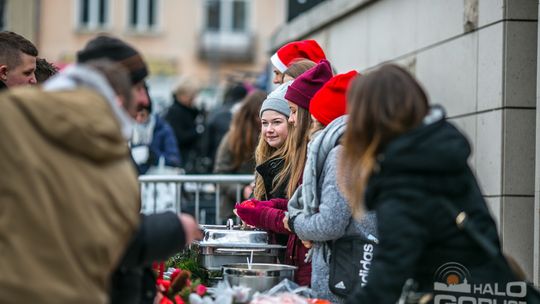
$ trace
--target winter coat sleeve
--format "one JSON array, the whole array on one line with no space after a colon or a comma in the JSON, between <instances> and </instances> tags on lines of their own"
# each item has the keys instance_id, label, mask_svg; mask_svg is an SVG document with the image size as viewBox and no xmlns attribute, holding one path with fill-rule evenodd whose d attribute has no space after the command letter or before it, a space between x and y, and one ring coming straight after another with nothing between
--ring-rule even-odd
<instances>
[{"instance_id":1,"label":"winter coat sleeve","mask_svg":"<svg viewBox=\"0 0 540 304\"><path fill-rule=\"evenodd\" d=\"M320 188L320 199L319 212L311 215L301 212L294 219L294 227L293 231L303 240L318 241L325 241L337 239L345 234L345 231L349 223L351 216L351 212L347 202L339 190L337 179L337 153L338 149L333 149L329 154L324 166L323 172L321 175L321 181L317 183Z\"/></svg>"},{"instance_id":2,"label":"winter coat sleeve","mask_svg":"<svg viewBox=\"0 0 540 304\"><path fill-rule=\"evenodd\" d=\"M259 228L277 233L284 234L289 234L292 233L284 227L283 220L286 211L266 206L250 207L237 206L236 209L239 217L248 224Z\"/></svg>"},{"instance_id":3,"label":"winter coat sleeve","mask_svg":"<svg viewBox=\"0 0 540 304\"><path fill-rule=\"evenodd\" d=\"M163 120L156 115L156 129L154 133L154 137L150 146L153 161L152 159L151 164L153 165L157 165L160 157L163 157L165 161L165 165L170 166L176 167L180 166L181 162L180 155L176 138L172 129L170 125L164 120Z\"/></svg>"},{"instance_id":4,"label":"winter coat sleeve","mask_svg":"<svg viewBox=\"0 0 540 304\"><path fill-rule=\"evenodd\" d=\"M163 151L166 162L166 165L171 166L177 167L182 163L177 141L171 126L163 120L164 125L163 130L164 134Z\"/></svg>"},{"instance_id":5,"label":"winter coat sleeve","mask_svg":"<svg viewBox=\"0 0 540 304\"><path fill-rule=\"evenodd\" d=\"M166 259L178 252L185 246L185 232L177 214L173 212L158 213L160 214L144 215L141 216L141 224L139 228L126 251L121 263L121 267L136 267L149 264L155 261L161 261Z\"/></svg>"},{"instance_id":6,"label":"winter coat sleeve","mask_svg":"<svg viewBox=\"0 0 540 304\"><path fill-rule=\"evenodd\" d=\"M406 280L413 277L415 269L419 262L420 256L429 240L429 234L430 228L428 223L429 215L425 212L430 209L429 202L422 200L409 200L404 198L388 197L377 204L376 212L379 236L379 244L375 252L367 283L363 288L359 284L347 299L346 303L383 303L396 303L401 293L402 288Z\"/></svg>"}]
</instances>

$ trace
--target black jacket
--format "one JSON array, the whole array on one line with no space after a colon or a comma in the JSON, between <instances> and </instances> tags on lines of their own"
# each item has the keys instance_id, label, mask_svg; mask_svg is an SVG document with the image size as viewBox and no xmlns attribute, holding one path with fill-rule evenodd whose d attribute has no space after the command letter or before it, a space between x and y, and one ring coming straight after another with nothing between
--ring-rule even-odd
<instances>
[{"instance_id":1,"label":"black jacket","mask_svg":"<svg viewBox=\"0 0 540 304\"><path fill-rule=\"evenodd\" d=\"M225 135L229 130L232 119L232 108L234 104L226 103L215 109L208 114L207 123L204 138L205 141L203 150L205 151L206 155L212 162L212 168L215 161L216 154L220 143Z\"/></svg>"},{"instance_id":2,"label":"black jacket","mask_svg":"<svg viewBox=\"0 0 540 304\"><path fill-rule=\"evenodd\" d=\"M277 175L283 169L284 163L284 159L280 158L273 158L275 159L270 159L256 167L256 170L263 180L265 189L266 200L274 198L286 198L286 189L288 182L288 180L285 181L274 190L273 187L274 180Z\"/></svg>"},{"instance_id":3,"label":"black jacket","mask_svg":"<svg viewBox=\"0 0 540 304\"><path fill-rule=\"evenodd\" d=\"M150 215L142 215L140 228L136 233L125 254L121 261L119 266L113 274L111 281L111 304L121 304L119 303L134 304L153 303L156 292L155 281L155 277L151 268L151 263L155 261L162 261L181 251L185 245L185 233L182 225L176 213L172 212L167 212L163 213Z\"/></svg>"},{"instance_id":4,"label":"black jacket","mask_svg":"<svg viewBox=\"0 0 540 304\"><path fill-rule=\"evenodd\" d=\"M368 282L363 288L358 287L347 299L347 303L396 303L406 279L411 278L418 282L419 290L432 291L436 280L443 283L444 279L436 270L447 262L456 262L464 266L471 273L468 282L491 282L504 281L504 277L486 253L465 233L456 227L455 220L448 210L444 208L440 199L444 198L453 204L457 209L466 211L475 229L496 247L500 248L496 227L467 162L470 152L470 147L465 137L452 125L443 119L430 124L419 127L401 136L388 144L383 153L377 158L379 169L369 180L365 196L366 209L376 210L380 243L375 253L368 278Z\"/></svg>"},{"instance_id":5,"label":"black jacket","mask_svg":"<svg viewBox=\"0 0 540 304\"><path fill-rule=\"evenodd\" d=\"M256 167L256 172L261 175L264 184L265 190L265 200L269 200L273 198L286 198L286 188L288 184L288 178L280 185L277 188L273 189L274 178L279 174L283 168L284 164L284 158L274 158L270 159ZM268 231L270 240L273 243L282 245L286 246L288 241L288 235L275 233ZM284 260L284 257L279 259Z\"/></svg>"},{"instance_id":6,"label":"black jacket","mask_svg":"<svg viewBox=\"0 0 540 304\"><path fill-rule=\"evenodd\" d=\"M196 150L199 134L197 131L197 118L202 112L196 108L186 106L177 101L173 94L174 101L168 110L167 114L165 115L165 119L171 126L175 134L183 163L182 165L185 166L187 162L193 160L191 155Z\"/></svg>"}]
</instances>

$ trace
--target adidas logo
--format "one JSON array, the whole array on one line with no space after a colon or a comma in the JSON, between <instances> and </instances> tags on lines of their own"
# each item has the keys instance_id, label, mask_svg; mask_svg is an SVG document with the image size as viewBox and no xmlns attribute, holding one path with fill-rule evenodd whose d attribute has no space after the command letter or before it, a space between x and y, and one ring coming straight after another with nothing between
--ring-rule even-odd
<instances>
[{"instance_id":1,"label":"adidas logo","mask_svg":"<svg viewBox=\"0 0 540 304\"><path fill-rule=\"evenodd\" d=\"M341 281L338 283L333 287L340 289L346 289L346 287L343 281Z\"/></svg>"}]
</instances>

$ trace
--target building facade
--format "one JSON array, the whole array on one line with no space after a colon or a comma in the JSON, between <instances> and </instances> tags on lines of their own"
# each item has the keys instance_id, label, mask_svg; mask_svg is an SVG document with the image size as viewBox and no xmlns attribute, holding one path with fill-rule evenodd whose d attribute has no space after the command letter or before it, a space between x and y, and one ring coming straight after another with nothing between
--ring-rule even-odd
<instances>
[{"instance_id":1,"label":"building facade","mask_svg":"<svg viewBox=\"0 0 540 304\"><path fill-rule=\"evenodd\" d=\"M279 25L286 21L286 0L86 0L0 0L0 14L4 8L3 28L16 31L33 41L40 50L40 56L59 64L74 62L77 51L96 35L105 32L117 36L131 44L142 53L150 66L151 76L149 80L151 91L163 98L169 98L171 87L179 76L184 76L196 78L203 87L218 87L225 79L238 75L248 75L262 72L268 62L269 38Z\"/></svg>"}]
</instances>

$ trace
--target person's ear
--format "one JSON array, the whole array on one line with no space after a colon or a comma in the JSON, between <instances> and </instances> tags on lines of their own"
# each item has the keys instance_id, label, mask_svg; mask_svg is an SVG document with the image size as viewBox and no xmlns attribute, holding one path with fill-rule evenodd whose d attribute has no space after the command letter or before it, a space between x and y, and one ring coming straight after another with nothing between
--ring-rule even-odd
<instances>
[{"instance_id":1,"label":"person's ear","mask_svg":"<svg viewBox=\"0 0 540 304\"><path fill-rule=\"evenodd\" d=\"M0 64L0 80L5 81L3 82L7 81L8 68L7 65L3 64Z\"/></svg>"}]
</instances>

